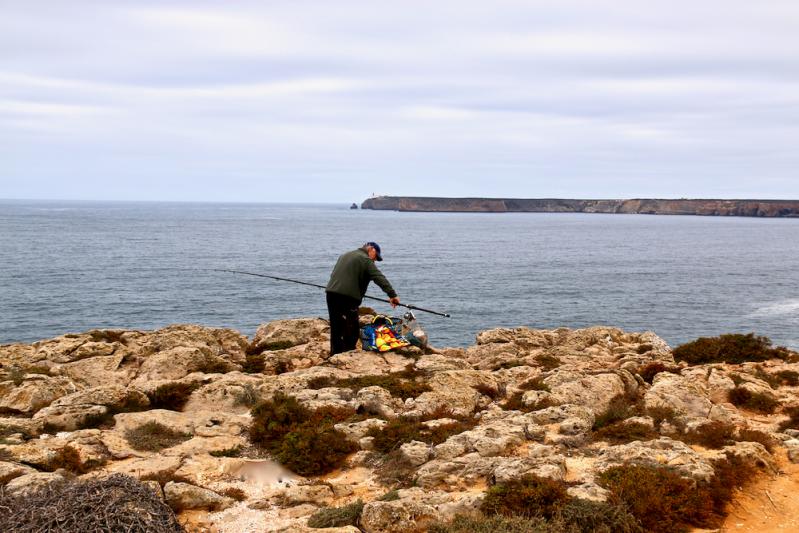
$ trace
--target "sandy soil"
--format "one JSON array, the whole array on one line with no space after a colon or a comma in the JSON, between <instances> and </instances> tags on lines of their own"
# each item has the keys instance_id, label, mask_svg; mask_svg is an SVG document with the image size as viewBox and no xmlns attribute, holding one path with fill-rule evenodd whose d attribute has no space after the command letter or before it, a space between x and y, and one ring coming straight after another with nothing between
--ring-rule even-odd
<instances>
[{"instance_id":1,"label":"sandy soil","mask_svg":"<svg viewBox=\"0 0 799 533\"><path fill-rule=\"evenodd\" d=\"M790 463L784 451L777 454L780 474L775 476L765 476L738 493L728 509L729 514L721 529L722 532L743 532L772 533L799 532L799 465Z\"/></svg>"}]
</instances>

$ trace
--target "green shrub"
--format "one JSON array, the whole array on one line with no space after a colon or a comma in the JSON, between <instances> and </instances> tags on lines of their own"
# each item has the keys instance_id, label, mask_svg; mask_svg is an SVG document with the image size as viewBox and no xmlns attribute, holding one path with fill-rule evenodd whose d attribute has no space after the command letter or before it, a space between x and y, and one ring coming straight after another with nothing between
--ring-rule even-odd
<instances>
[{"instance_id":1,"label":"green shrub","mask_svg":"<svg viewBox=\"0 0 799 533\"><path fill-rule=\"evenodd\" d=\"M739 386L729 391L729 401L739 407L766 414L770 414L774 412L779 405L779 401L775 399L770 395L764 393L752 392L745 388Z\"/></svg>"},{"instance_id":2,"label":"green shrub","mask_svg":"<svg viewBox=\"0 0 799 533\"><path fill-rule=\"evenodd\" d=\"M199 383L179 382L171 382L159 386L153 391L148 394L151 409L165 409L175 411L181 411L194 391L199 387Z\"/></svg>"},{"instance_id":3,"label":"green shrub","mask_svg":"<svg viewBox=\"0 0 799 533\"><path fill-rule=\"evenodd\" d=\"M355 502L341 507L334 507L321 509L312 515L308 520L308 526L312 528L326 528L350 526L357 526L363 510L364 504L360 499Z\"/></svg>"},{"instance_id":4,"label":"green shrub","mask_svg":"<svg viewBox=\"0 0 799 533\"><path fill-rule=\"evenodd\" d=\"M185 441L190 439L192 435L174 430L158 422L150 421L142 425L132 429L128 429L125 433L125 438L134 450L156 452L166 448L172 447Z\"/></svg>"},{"instance_id":5,"label":"green shrub","mask_svg":"<svg viewBox=\"0 0 799 533\"><path fill-rule=\"evenodd\" d=\"M623 505L574 498L558 512L557 521L563 525L566 532L573 533L643 533L644 531L639 522Z\"/></svg>"},{"instance_id":6,"label":"green shrub","mask_svg":"<svg viewBox=\"0 0 799 533\"><path fill-rule=\"evenodd\" d=\"M782 385L783 381L780 377L775 374L767 373L761 366L756 367L754 372L754 376L766 382L769 386L773 388L777 388Z\"/></svg>"},{"instance_id":7,"label":"green shrub","mask_svg":"<svg viewBox=\"0 0 799 533\"><path fill-rule=\"evenodd\" d=\"M214 450L208 453L214 457L239 457L242 452L242 446L236 446L220 450Z\"/></svg>"},{"instance_id":8,"label":"green shrub","mask_svg":"<svg viewBox=\"0 0 799 533\"><path fill-rule=\"evenodd\" d=\"M276 460L297 474L305 476L325 474L340 466L346 458L356 447L340 432L333 427L337 423L347 419L354 414L353 410L338 408L324 408L312 411L304 407L294 398L278 392L271 400L262 402L252 409L252 420L249 433L253 443L269 451Z\"/></svg>"},{"instance_id":9,"label":"green shrub","mask_svg":"<svg viewBox=\"0 0 799 533\"><path fill-rule=\"evenodd\" d=\"M696 486L692 480L685 479L668 469L659 467L638 465L625 465L611 468L601 473L598 479L598 483L610 491L610 503L625 505L633 516L638 519L645 531L655 533L671 533L688 531L688 524L704 523L713 511L713 502L697 493Z\"/></svg>"},{"instance_id":10,"label":"green shrub","mask_svg":"<svg viewBox=\"0 0 799 533\"><path fill-rule=\"evenodd\" d=\"M517 516L512 517L499 515L487 516L456 515L450 522L437 522L430 525L428 533L562 533L556 530L542 518L528 518Z\"/></svg>"},{"instance_id":11,"label":"green shrub","mask_svg":"<svg viewBox=\"0 0 799 533\"><path fill-rule=\"evenodd\" d=\"M723 363L721 362L732 363L755 362L776 358L787 359L791 353L783 347L772 348L770 338L748 334L725 334L718 337L701 337L691 342L682 345L673 350L673 354L676 361L685 361L690 364Z\"/></svg>"},{"instance_id":12,"label":"green shrub","mask_svg":"<svg viewBox=\"0 0 799 533\"><path fill-rule=\"evenodd\" d=\"M383 428L371 428L366 435L374 437L373 445L375 450L385 454L399 448L403 443L418 441L436 445L442 443L451 436L464 432L475 426L475 420L468 418L459 418L451 413L437 413L435 418L455 418L452 423L440 424L430 428L420 418L403 416L390 420Z\"/></svg>"},{"instance_id":13,"label":"green shrub","mask_svg":"<svg viewBox=\"0 0 799 533\"><path fill-rule=\"evenodd\" d=\"M547 478L531 475L527 475L522 478L495 485L488 489L480 508L481 512L488 516L498 514L506 516L520 516L528 518L535 517L552 518L570 499L562 482Z\"/></svg>"},{"instance_id":14,"label":"green shrub","mask_svg":"<svg viewBox=\"0 0 799 533\"><path fill-rule=\"evenodd\" d=\"M607 441L616 444L628 443L634 441L642 441L651 440L658 437L658 433L646 424L638 422L629 422L621 421L604 426L594 432L591 438L595 441Z\"/></svg>"}]
</instances>

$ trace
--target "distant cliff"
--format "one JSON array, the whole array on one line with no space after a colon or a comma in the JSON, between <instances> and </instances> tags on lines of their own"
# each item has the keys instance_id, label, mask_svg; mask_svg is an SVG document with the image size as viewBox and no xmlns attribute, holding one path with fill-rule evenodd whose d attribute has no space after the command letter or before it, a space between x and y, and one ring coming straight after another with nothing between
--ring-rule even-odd
<instances>
[{"instance_id":1,"label":"distant cliff","mask_svg":"<svg viewBox=\"0 0 799 533\"><path fill-rule=\"evenodd\" d=\"M639 199L617 200L541 199L409 197L381 196L370 198L363 202L362 209L431 212L563 212L677 215L772 217L799 217L799 200L732 200L710 199Z\"/></svg>"}]
</instances>

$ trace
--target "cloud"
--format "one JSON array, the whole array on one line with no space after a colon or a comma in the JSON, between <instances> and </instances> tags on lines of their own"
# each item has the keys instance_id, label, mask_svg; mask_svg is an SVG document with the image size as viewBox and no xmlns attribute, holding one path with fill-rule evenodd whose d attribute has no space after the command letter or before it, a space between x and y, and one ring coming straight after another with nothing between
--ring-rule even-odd
<instances>
[{"instance_id":1,"label":"cloud","mask_svg":"<svg viewBox=\"0 0 799 533\"><path fill-rule=\"evenodd\" d=\"M591 197L718 196L799 197L795 171L799 160L794 141L799 135L798 4L786 1L748 2L741 0L694 2L573 1L427 2L274 2L86 1L75 3L44 1L5 4L0 36L0 196L101 198L182 199L353 201L376 189L399 194L446 194ZM374 187L374 179L383 180L391 187Z\"/></svg>"}]
</instances>

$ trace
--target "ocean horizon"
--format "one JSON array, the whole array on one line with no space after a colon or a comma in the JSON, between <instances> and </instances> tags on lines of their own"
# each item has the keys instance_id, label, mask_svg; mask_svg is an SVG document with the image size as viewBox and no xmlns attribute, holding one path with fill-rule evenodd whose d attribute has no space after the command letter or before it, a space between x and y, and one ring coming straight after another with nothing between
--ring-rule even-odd
<instances>
[{"instance_id":1,"label":"ocean horizon","mask_svg":"<svg viewBox=\"0 0 799 533\"><path fill-rule=\"evenodd\" d=\"M477 332L494 327L573 328L602 324L633 331L652 330L674 346L694 338L729 332L752 332L769 337L777 344L799 349L799 220L722 217L611 215L569 213L406 213L349 209L349 203L273 203L8 199L0 203L0 343L27 342L95 328L154 329L178 322L233 328L251 336L258 325L275 319L326 315L323 290L209 270L216 268L242 270L325 284L337 256L370 240L382 245L386 260L379 265L405 302L454 315L450 319L417 313L434 346L463 346L473 343ZM364 302L382 312L392 314L389 305ZM385 296L373 285L369 295Z\"/></svg>"}]
</instances>

